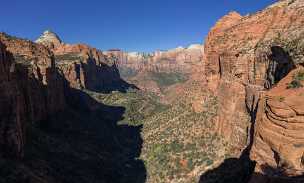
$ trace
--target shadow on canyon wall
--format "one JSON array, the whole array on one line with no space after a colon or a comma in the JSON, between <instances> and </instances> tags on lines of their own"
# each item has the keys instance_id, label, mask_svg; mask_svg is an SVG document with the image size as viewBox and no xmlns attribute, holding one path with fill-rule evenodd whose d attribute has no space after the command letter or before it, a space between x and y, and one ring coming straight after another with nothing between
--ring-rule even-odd
<instances>
[{"instance_id":1,"label":"shadow on canyon wall","mask_svg":"<svg viewBox=\"0 0 304 183\"><path fill-rule=\"evenodd\" d=\"M247 148L242 154L240 158L231 158L225 159L223 163L216 168L208 171L201 175L199 182L200 183L247 183L250 179L255 167L255 162L251 161L249 157L249 152Z\"/></svg>"},{"instance_id":2,"label":"shadow on canyon wall","mask_svg":"<svg viewBox=\"0 0 304 183\"><path fill-rule=\"evenodd\" d=\"M265 88L268 89L272 88L274 86L282 79L292 70L296 68L296 66L290 55L290 53L286 52L283 47L277 46L272 46L271 49L271 54L267 56L267 58L270 62L268 68L266 72L267 73L266 77Z\"/></svg>"},{"instance_id":3,"label":"shadow on canyon wall","mask_svg":"<svg viewBox=\"0 0 304 183\"><path fill-rule=\"evenodd\" d=\"M208 171L201 175L200 178L199 183L245 183L249 182L254 171L256 163L250 159L250 152L253 145L254 131L254 127L256 119L256 115L258 110L259 99L256 99L255 94L245 103L248 103L247 110L251 117L251 122L250 120L251 125L249 131L248 139L249 142L247 146L243 151L239 158L231 158L225 159L223 163L216 168Z\"/></svg>"},{"instance_id":4,"label":"shadow on canyon wall","mask_svg":"<svg viewBox=\"0 0 304 183\"><path fill-rule=\"evenodd\" d=\"M45 122L40 122L38 126L39 133L45 134L51 139L44 139L40 141L41 136L33 137L34 142L38 140L38 143L32 143L27 157L41 157L38 159L47 162L49 167L55 170L54 177L62 182L74 183L91 182L104 182L121 183L125 182L144 183L146 178L146 170L142 161L137 159L140 155L143 142L140 135L142 126L134 127L123 125L118 125L117 122L124 119L122 118L126 108L117 106L109 106L99 103L83 92L78 90L72 90L74 98L70 98L69 104L73 106L73 110L69 110L55 116ZM34 158L31 162L37 162Z\"/></svg>"},{"instance_id":5,"label":"shadow on canyon wall","mask_svg":"<svg viewBox=\"0 0 304 183\"><path fill-rule=\"evenodd\" d=\"M116 63L110 64L101 63L101 65L96 65L96 60L92 59L91 59L86 63L82 63L84 70L83 69L84 78L86 78L85 83L87 89L96 92L106 93L110 93L113 91L118 91L124 93L126 93L128 89L132 88L133 89L140 89L135 85L131 84L122 79L120 72Z\"/></svg>"},{"instance_id":6,"label":"shadow on canyon wall","mask_svg":"<svg viewBox=\"0 0 304 183\"><path fill-rule=\"evenodd\" d=\"M74 89L68 87L68 82L57 72L58 77L65 81L65 94L68 105L66 110L49 116L47 120L36 122L29 122L26 127L26 143L24 153L24 157L20 159L9 158L8 156L0 156L0 183L85 183L144 183L146 180L146 169L143 162L137 158L140 156L143 141L140 135L142 126L136 126L138 127L116 124L123 119L125 108L118 106L111 106L105 105L97 101L83 91ZM32 82L39 83L40 87L47 87L37 80ZM110 89L120 91L118 85ZM129 87L123 86L124 90Z\"/></svg>"},{"instance_id":7,"label":"shadow on canyon wall","mask_svg":"<svg viewBox=\"0 0 304 183\"><path fill-rule=\"evenodd\" d=\"M285 175L281 172L280 168L275 169L267 165L262 165L261 168L263 172L272 172L268 174L273 176L271 177L269 177L265 175L258 173L254 173L252 174L250 183L303 183L304 181L304 175L302 176L297 176L291 177L287 175ZM278 173L277 175L273 173L273 172L277 172Z\"/></svg>"}]
</instances>

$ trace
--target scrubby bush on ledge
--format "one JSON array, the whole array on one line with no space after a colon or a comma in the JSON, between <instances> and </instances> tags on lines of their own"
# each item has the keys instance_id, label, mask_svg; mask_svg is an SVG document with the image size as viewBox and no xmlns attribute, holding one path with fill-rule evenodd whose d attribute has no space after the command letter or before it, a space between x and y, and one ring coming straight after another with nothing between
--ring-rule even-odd
<instances>
[{"instance_id":1,"label":"scrubby bush on ledge","mask_svg":"<svg viewBox=\"0 0 304 183\"><path fill-rule=\"evenodd\" d=\"M287 88L290 89L299 88L303 87L302 81L304 81L304 71L302 70L300 71L293 76L293 80L288 84Z\"/></svg>"}]
</instances>

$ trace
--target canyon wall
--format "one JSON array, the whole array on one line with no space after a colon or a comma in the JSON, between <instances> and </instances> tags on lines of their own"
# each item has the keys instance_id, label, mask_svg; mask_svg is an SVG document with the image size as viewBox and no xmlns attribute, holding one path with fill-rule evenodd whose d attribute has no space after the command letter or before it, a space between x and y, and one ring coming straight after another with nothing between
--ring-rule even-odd
<instances>
[{"instance_id":1,"label":"canyon wall","mask_svg":"<svg viewBox=\"0 0 304 183\"><path fill-rule=\"evenodd\" d=\"M107 92L114 90L124 90L130 86L120 78L120 75L118 70L116 61L112 58L107 56L97 49L84 44L64 44L56 34L49 31L45 31L37 40L36 42L43 45L47 47L54 53L55 57L56 64L60 71L68 82L69 86L73 88L80 89L90 89L88 90Z\"/></svg>"},{"instance_id":2,"label":"canyon wall","mask_svg":"<svg viewBox=\"0 0 304 183\"><path fill-rule=\"evenodd\" d=\"M130 53L119 50L110 50L103 53L111 57L115 57L117 60L118 66L122 68L128 68L133 70L137 72L148 72L146 71L155 72L181 72L190 73L192 69L193 65L198 64L202 60L203 54L203 45L198 44L194 44L186 48L180 47L173 49L165 51L156 51L152 53L146 53L132 52Z\"/></svg>"},{"instance_id":3,"label":"canyon wall","mask_svg":"<svg viewBox=\"0 0 304 183\"><path fill-rule=\"evenodd\" d=\"M302 87L296 88L286 88L294 81L294 76L300 73L304 74L304 68L300 66L300 67L292 71L277 84L276 86L269 90L262 93L260 98L259 107L256 120L253 147L251 153L251 159L257 161L256 172L259 173L266 174L271 177L283 177L286 182L291 182L295 177L303 175L304 171L304 138L303 134L304 126L304 112L303 114L304 107L303 102L304 90ZM267 182L264 177L263 177L254 174L252 182ZM304 82L300 81L303 85Z\"/></svg>"},{"instance_id":4,"label":"canyon wall","mask_svg":"<svg viewBox=\"0 0 304 183\"><path fill-rule=\"evenodd\" d=\"M64 110L66 105L64 93L64 81L58 73L55 67L55 61L50 51L44 47L33 43L30 41L18 39L2 33L0 35L0 65L1 69L0 73L1 87L1 100L0 105L1 117L0 134L1 136L0 141L1 151L5 156L19 157L23 156L24 145L26 144L26 126L38 121L45 120L48 116Z\"/></svg>"},{"instance_id":5,"label":"canyon wall","mask_svg":"<svg viewBox=\"0 0 304 183\"><path fill-rule=\"evenodd\" d=\"M285 122L291 122L295 119L299 123L301 123L301 113L292 111L290 104L286 104L285 107L272 102L268 97L264 97L264 91L271 93L270 89L276 87L277 83L288 75L288 73L297 68L304 62L303 58L304 48L303 44L304 32L303 30L304 16L303 0L286 0L278 2L255 14L242 16L235 12L232 12L220 19L210 32L205 42L205 51L203 67L207 88L218 97L219 105L219 111L216 120L217 129L218 133L225 137L231 146L231 152L239 156L245 147L252 148L251 155L252 160L257 161L257 167L256 172L264 175L275 176L265 169L258 168L266 165L272 169L278 169L285 166L289 167L289 171L294 172L286 174L282 172L276 176L282 176L296 174L303 171L299 161L289 157L287 151L281 149L290 147L285 143L278 143L287 136L293 136L294 132L287 130L274 134L266 129L259 127L265 125L275 131L276 126L273 121L261 120L260 116L269 115L282 117L281 112L290 120L282 119L288 127L284 127L289 129L289 125ZM294 153L299 155L302 148L298 148ZM277 108L281 110L270 110L275 114L268 114L269 110ZM266 148L266 153L260 150L262 146ZM281 163L274 158L282 159ZM301 105L295 107L300 110ZM298 136L293 138L302 139ZM298 131L294 133L299 133L302 131ZM296 139L293 144L297 142Z\"/></svg>"},{"instance_id":6,"label":"canyon wall","mask_svg":"<svg viewBox=\"0 0 304 183\"><path fill-rule=\"evenodd\" d=\"M102 92L125 91L130 86L120 78L115 62L105 56L98 50L82 44L68 45L63 43L57 44L52 43L54 37L42 43L34 43L30 41L17 38L1 33L0 38L0 145L0 182L25 182L29 183L52 182L111 182L115 181L122 182L144 182L137 179L145 179L145 165L138 159L142 145L140 134L141 127L133 127L116 124L124 118L125 108L117 105L113 106L103 104L100 97L106 96ZM127 168L125 162L132 164Z\"/></svg>"},{"instance_id":7,"label":"canyon wall","mask_svg":"<svg viewBox=\"0 0 304 183\"><path fill-rule=\"evenodd\" d=\"M74 91L80 89L103 92L110 92L115 90L124 91L128 89L130 85L121 79L115 62L106 56L100 51L83 44L69 45L62 43L58 36L53 33L46 31L36 44L28 40L24 40L1 33L0 36L0 62L1 96L0 109L1 107L0 143L1 153L6 156L22 158L24 153L24 147L27 142L26 137L27 127L36 122L48 119L50 116L67 109Z\"/></svg>"},{"instance_id":8,"label":"canyon wall","mask_svg":"<svg viewBox=\"0 0 304 183\"><path fill-rule=\"evenodd\" d=\"M294 87L295 76L302 72L304 63L304 0L282 0L255 14L243 16L235 12L230 13L219 20L207 36L203 49L198 45L166 51L159 51L151 54L126 53L119 50L111 50L105 53L83 44L68 45L62 42L56 34L47 31L37 40L37 44L0 33L0 114L1 118L0 131L0 143L1 153L7 156L23 158L24 146L27 142L26 135L26 127L66 109L70 89L86 89L96 91L109 92L115 90L125 91L130 85L120 78L118 67L127 67L137 71L170 72L194 72L191 77L198 80L211 95L216 97L218 109L214 122L217 131L229 144L229 153L238 158L243 153L245 148L249 150L251 160L256 162L255 173L252 177L251 182L265 183L277 179L284 180L303 175L304 171L303 103L304 99L303 80L299 79ZM200 62L202 68L192 68Z\"/></svg>"}]
</instances>

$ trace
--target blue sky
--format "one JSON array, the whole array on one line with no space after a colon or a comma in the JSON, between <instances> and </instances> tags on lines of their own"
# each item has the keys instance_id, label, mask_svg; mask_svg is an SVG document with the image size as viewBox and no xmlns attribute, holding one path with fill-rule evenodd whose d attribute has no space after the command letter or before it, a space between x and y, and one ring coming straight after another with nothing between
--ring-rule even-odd
<instances>
[{"instance_id":1,"label":"blue sky","mask_svg":"<svg viewBox=\"0 0 304 183\"><path fill-rule=\"evenodd\" d=\"M46 0L2 0L0 10L0 30L16 36L34 40L46 29L51 29L61 37L64 42L71 43L86 43L103 50L114 48L118 48L128 51L142 51L149 52L158 49L167 49L179 46L186 46L192 43L202 43L209 30L219 18L231 11L236 11L243 15L258 11L275 2L277 0L168 0Z\"/></svg>"}]
</instances>

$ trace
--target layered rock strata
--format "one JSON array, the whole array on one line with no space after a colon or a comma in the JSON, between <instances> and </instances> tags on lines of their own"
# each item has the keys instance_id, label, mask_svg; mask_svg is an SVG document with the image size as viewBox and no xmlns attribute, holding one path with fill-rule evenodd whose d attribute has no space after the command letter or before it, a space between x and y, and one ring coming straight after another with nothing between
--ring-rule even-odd
<instances>
[{"instance_id":1,"label":"layered rock strata","mask_svg":"<svg viewBox=\"0 0 304 183\"><path fill-rule=\"evenodd\" d=\"M260 91L268 89L274 85L299 64L303 53L292 51L290 48L298 44L303 36L303 4L303 0L292 1L286 0L278 2L262 11L252 15L242 16L235 12L230 13L219 20L217 24L213 27L205 41L204 70L205 77L209 90L217 96L219 101L219 111L216 124L218 125L218 133L222 134L232 145L234 151L236 150L240 153L250 138L246 135L249 133L250 123L249 117L254 120L256 110ZM299 48L293 50L299 50ZM248 110L250 115L248 116Z\"/></svg>"},{"instance_id":2,"label":"layered rock strata","mask_svg":"<svg viewBox=\"0 0 304 183\"><path fill-rule=\"evenodd\" d=\"M291 72L289 75L279 82L277 86L262 94L259 104L259 108L256 120L253 147L251 153L251 158L257 162L256 173L259 174L265 174L270 177L293 177L304 175L304 138L303 134L304 126L304 88L286 88L292 82L294 75L300 72L304 72L302 67ZM256 178L257 176L251 182L268 182ZM292 178L288 181L294 180Z\"/></svg>"},{"instance_id":3,"label":"layered rock strata","mask_svg":"<svg viewBox=\"0 0 304 183\"><path fill-rule=\"evenodd\" d=\"M150 54L134 52L129 53L118 50L111 50L104 53L107 55L114 55L117 59L118 67L129 68L137 72L183 72L190 73L193 65L197 64L202 60L203 54L203 46L199 44L191 45L187 48L180 47L173 49L165 51L156 51Z\"/></svg>"}]
</instances>

